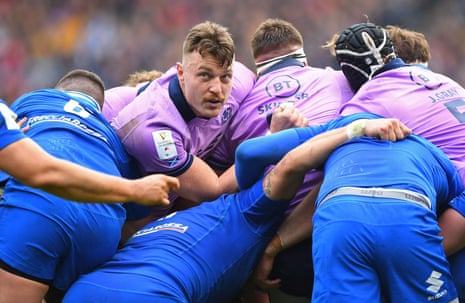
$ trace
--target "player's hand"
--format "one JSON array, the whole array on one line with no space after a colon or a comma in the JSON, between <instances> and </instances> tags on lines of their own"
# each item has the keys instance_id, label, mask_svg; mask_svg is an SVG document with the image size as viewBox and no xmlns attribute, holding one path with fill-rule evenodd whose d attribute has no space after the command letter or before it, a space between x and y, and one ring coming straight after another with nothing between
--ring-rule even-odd
<instances>
[{"instance_id":1,"label":"player's hand","mask_svg":"<svg viewBox=\"0 0 465 303\"><path fill-rule=\"evenodd\" d=\"M135 197L134 202L144 205L150 206L153 205L169 205L170 203L168 194L172 190L178 190L180 186L179 180L177 178L169 176L162 174L153 174L139 179L133 180L135 192Z\"/></svg>"},{"instance_id":2,"label":"player's hand","mask_svg":"<svg viewBox=\"0 0 465 303\"><path fill-rule=\"evenodd\" d=\"M281 240L278 232L268 244L260 260L256 266L253 273L253 282L259 287L263 289L276 288L280 286L281 281L282 280L278 278L274 279L270 279L270 274L272 270L275 258L283 248Z\"/></svg>"},{"instance_id":3,"label":"player's hand","mask_svg":"<svg viewBox=\"0 0 465 303\"><path fill-rule=\"evenodd\" d=\"M24 117L18 121L17 122L18 125L21 129L23 133L27 132L30 128L30 125L26 125L24 128L23 126L26 122L27 121L27 117Z\"/></svg>"},{"instance_id":4,"label":"player's hand","mask_svg":"<svg viewBox=\"0 0 465 303\"><path fill-rule=\"evenodd\" d=\"M278 278L274 279L270 279L270 274L272 270L275 258L274 256L264 253L259 261L256 266L253 272L253 280L254 284L258 286L259 288L264 289L276 288L280 286L281 281L282 280Z\"/></svg>"},{"instance_id":5,"label":"player's hand","mask_svg":"<svg viewBox=\"0 0 465 303\"><path fill-rule=\"evenodd\" d=\"M403 139L412 133L412 130L409 128L398 119L394 118L387 119L367 119L364 131L365 135L368 136L373 137L384 140L395 141Z\"/></svg>"},{"instance_id":6,"label":"player's hand","mask_svg":"<svg viewBox=\"0 0 465 303\"><path fill-rule=\"evenodd\" d=\"M285 129L297 127L303 127L308 126L308 121L294 105L293 103L288 102L280 104L278 109L273 112L271 121L270 126L270 132L274 133Z\"/></svg>"}]
</instances>

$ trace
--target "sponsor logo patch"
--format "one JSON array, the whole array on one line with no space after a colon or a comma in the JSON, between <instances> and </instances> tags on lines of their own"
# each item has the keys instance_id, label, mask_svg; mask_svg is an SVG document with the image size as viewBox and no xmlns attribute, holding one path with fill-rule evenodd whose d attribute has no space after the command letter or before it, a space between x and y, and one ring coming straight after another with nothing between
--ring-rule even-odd
<instances>
[{"instance_id":1,"label":"sponsor logo patch","mask_svg":"<svg viewBox=\"0 0 465 303\"><path fill-rule=\"evenodd\" d=\"M174 141L172 136L172 132L169 130L163 130L157 131L152 132L152 136L155 147L158 155L161 160L165 160L170 159L178 155Z\"/></svg>"}]
</instances>

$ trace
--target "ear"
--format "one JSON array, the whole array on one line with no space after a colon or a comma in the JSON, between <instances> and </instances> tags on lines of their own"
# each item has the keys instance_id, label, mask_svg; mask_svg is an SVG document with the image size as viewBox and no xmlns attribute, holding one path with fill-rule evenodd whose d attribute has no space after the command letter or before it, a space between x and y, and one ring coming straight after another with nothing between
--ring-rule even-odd
<instances>
[{"instance_id":1,"label":"ear","mask_svg":"<svg viewBox=\"0 0 465 303\"><path fill-rule=\"evenodd\" d=\"M183 75L184 75L183 67L182 63L178 62L176 64L177 75L181 85L185 84L184 83L184 79Z\"/></svg>"}]
</instances>

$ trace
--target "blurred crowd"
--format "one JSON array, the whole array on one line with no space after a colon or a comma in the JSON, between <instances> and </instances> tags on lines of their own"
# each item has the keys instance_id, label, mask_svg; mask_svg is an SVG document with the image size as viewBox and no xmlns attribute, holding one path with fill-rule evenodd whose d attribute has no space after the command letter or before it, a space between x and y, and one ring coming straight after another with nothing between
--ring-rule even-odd
<instances>
[{"instance_id":1,"label":"blurred crowd","mask_svg":"<svg viewBox=\"0 0 465 303\"><path fill-rule=\"evenodd\" d=\"M350 0L223 0L43 0L39 1L17 0L0 0L0 98L10 103L20 95L30 90L52 86L61 75L73 68L85 68L98 73L109 87L120 85L133 71L155 69L164 70L179 60L182 40L187 32L194 24L206 20L215 21L229 28L237 46L237 59L253 68L249 42L253 29L267 17L278 17L291 21L302 33L305 40L305 50L312 66L335 66L335 60L322 46L333 34L354 23L370 21L380 25L392 24L422 32L430 42L432 55L431 68L452 77L465 86L465 0Z\"/></svg>"}]
</instances>

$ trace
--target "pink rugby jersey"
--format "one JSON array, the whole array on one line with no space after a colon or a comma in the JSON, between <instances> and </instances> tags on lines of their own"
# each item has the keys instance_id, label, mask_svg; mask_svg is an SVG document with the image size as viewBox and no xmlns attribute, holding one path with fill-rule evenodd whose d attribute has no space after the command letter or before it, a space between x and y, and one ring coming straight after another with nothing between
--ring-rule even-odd
<instances>
[{"instance_id":1,"label":"pink rugby jersey","mask_svg":"<svg viewBox=\"0 0 465 303\"><path fill-rule=\"evenodd\" d=\"M139 86L135 87L129 86L124 86L114 87L106 90L104 94L105 98L104 104L102 109L102 113L105 118L109 121L116 117L121 110L128 104L134 100L137 95L140 86L147 85L144 83Z\"/></svg>"},{"instance_id":2,"label":"pink rugby jersey","mask_svg":"<svg viewBox=\"0 0 465 303\"><path fill-rule=\"evenodd\" d=\"M384 71L377 75L363 85L351 100L343 105L341 109L341 115L347 115L360 112L369 112L386 117L394 117L399 119L409 127L417 134L426 138L446 153L456 166L465 185L465 89L459 84L448 77L417 65L405 65L401 67L389 69L389 63Z\"/></svg>"},{"instance_id":3,"label":"pink rugby jersey","mask_svg":"<svg viewBox=\"0 0 465 303\"><path fill-rule=\"evenodd\" d=\"M180 87L175 68L169 69L164 75L150 83L134 100L124 107L111 122L129 154L135 158L143 175L158 173L163 173L174 176L178 176L187 170L192 163L194 155L203 159L217 144L230 124L232 116L236 113L242 100L250 91L254 82L254 75L249 69L239 62L234 62L233 86L230 97L225 103L223 110L217 117L208 119L196 117L185 99ZM173 195L170 200L177 198Z\"/></svg>"},{"instance_id":4,"label":"pink rugby jersey","mask_svg":"<svg viewBox=\"0 0 465 303\"><path fill-rule=\"evenodd\" d=\"M294 59L284 59L266 71L257 79L253 89L241 105L229 128L219 146L213 151L208 163L221 168L227 167L234 162L234 154L237 147L243 140L267 134L268 128L267 116L277 109L281 103L292 102L301 113L314 125L324 123L338 115L338 110L342 103L350 99L354 95L342 72L327 68L323 69L305 66L299 61ZM315 172L307 174L303 188L291 203L291 208L302 199L305 194L320 180L321 174Z\"/></svg>"}]
</instances>

